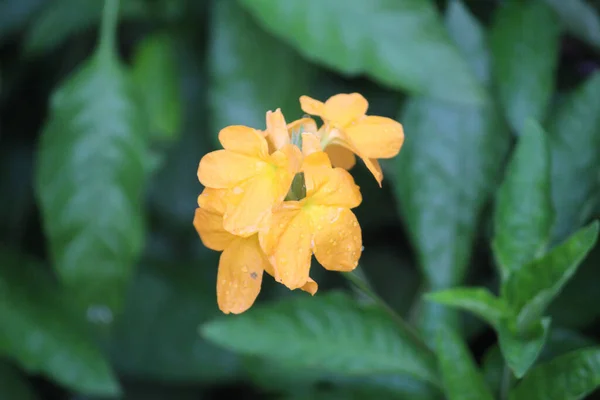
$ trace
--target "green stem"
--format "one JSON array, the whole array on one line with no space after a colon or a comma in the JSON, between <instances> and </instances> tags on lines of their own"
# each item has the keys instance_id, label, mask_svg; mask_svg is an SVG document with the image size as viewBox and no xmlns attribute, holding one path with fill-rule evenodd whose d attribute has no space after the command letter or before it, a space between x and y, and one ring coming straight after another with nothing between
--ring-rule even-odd
<instances>
[{"instance_id":1,"label":"green stem","mask_svg":"<svg viewBox=\"0 0 600 400\"><path fill-rule=\"evenodd\" d=\"M378 295L374 291L366 280L360 267L358 267L353 271L342 275L349 280L359 289L370 298L384 310L387 312L403 333L406 333L412 340L416 344L424 351L434 356L434 354L421 338L414 328L410 325Z\"/></svg>"},{"instance_id":2,"label":"green stem","mask_svg":"<svg viewBox=\"0 0 600 400\"><path fill-rule=\"evenodd\" d=\"M503 369L501 385L500 390L500 399L503 400L507 400L509 395L510 388L512 383L512 373L508 365L505 362Z\"/></svg>"},{"instance_id":3,"label":"green stem","mask_svg":"<svg viewBox=\"0 0 600 400\"><path fill-rule=\"evenodd\" d=\"M101 26L99 48L99 54L101 58L106 58L114 56L116 53L116 35L118 20L119 0L105 0L103 11Z\"/></svg>"}]
</instances>

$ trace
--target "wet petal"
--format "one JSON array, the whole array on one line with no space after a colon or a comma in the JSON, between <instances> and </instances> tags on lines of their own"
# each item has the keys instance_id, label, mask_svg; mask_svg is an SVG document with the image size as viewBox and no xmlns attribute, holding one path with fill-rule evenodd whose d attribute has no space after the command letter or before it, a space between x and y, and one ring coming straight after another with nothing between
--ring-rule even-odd
<instances>
[{"instance_id":1,"label":"wet petal","mask_svg":"<svg viewBox=\"0 0 600 400\"><path fill-rule=\"evenodd\" d=\"M272 154L269 159L271 165L275 167L278 175L284 185L288 178L290 181L296 173L299 172L303 157L302 153L298 147L292 144L288 144ZM291 175L291 179L288 175ZM287 189L285 191L287 194Z\"/></svg>"},{"instance_id":2,"label":"wet petal","mask_svg":"<svg viewBox=\"0 0 600 400\"><path fill-rule=\"evenodd\" d=\"M299 131L304 132L317 133L317 126L315 121L311 118L303 118L292 122L288 124L287 128L291 136L293 132Z\"/></svg>"},{"instance_id":3,"label":"wet petal","mask_svg":"<svg viewBox=\"0 0 600 400\"><path fill-rule=\"evenodd\" d=\"M382 186L383 174L382 170L379 163L377 159L362 158L362 159L369 171L370 171L377 181L380 187Z\"/></svg>"},{"instance_id":4,"label":"wet petal","mask_svg":"<svg viewBox=\"0 0 600 400\"><path fill-rule=\"evenodd\" d=\"M353 177L345 170L340 168L324 169L309 168L305 170L305 176L307 191L307 196L304 202L308 202L318 205L324 205L349 208L357 207L362 202L362 196L359 188L355 183Z\"/></svg>"},{"instance_id":5,"label":"wet petal","mask_svg":"<svg viewBox=\"0 0 600 400\"><path fill-rule=\"evenodd\" d=\"M302 133L302 153L306 156L310 155L314 153L322 151L320 143L320 139L315 134L311 133Z\"/></svg>"},{"instance_id":6,"label":"wet petal","mask_svg":"<svg viewBox=\"0 0 600 400\"><path fill-rule=\"evenodd\" d=\"M390 118L375 116L368 116L355 123L345 128L345 133L350 140L359 151L361 156L367 158L391 158L397 155L399 152L404 140L404 134L402 125L396 121Z\"/></svg>"},{"instance_id":7,"label":"wet petal","mask_svg":"<svg viewBox=\"0 0 600 400\"><path fill-rule=\"evenodd\" d=\"M227 197L227 207L224 216L224 229L237 236L249 236L257 232L267 224L273 207L281 198L280 189L277 185L274 172L258 175L238 185L231 189Z\"/></svg>"},{"instance_id":8,"label":"wet petal","mask_svg":"<svg viewBox=\"0 0 600 400\"><path fill-rule=\"evenodd\" d=\"M325 108L323 118L330 122L334 125L339 127L343 127L355 120L364 116L368 108L368 102L363 96L358 93L353 93L349 94L340 94L330 97L325 103Z\"/></svg>"},{"instance_id":9,"label":"wet petal","mask_svg":"<svg viewBox=\"0 0 600 400\"><path fill-rule=\"evenodd\" d=\"M302 290L313 295L318 291L318 285L314 280L309 277L309 279L305 285L301 287L301 291Z\"/></svg>"},{"instance_id":10,"label":"wet petal","mask_svg":"<svg viewBox=\"0 0 600 400\"><path fill-rule=\"evenodd\" d=\"M288 202L292 204L282 207L273 213L268 231L259 233L261 245L274 269L275 279L291 289L301 288L308 282L311 257L312 256L311 243L312 239L310 221L307 215L298 206L298 202Z\"/></svg>"},{"instance_id":11,"label":"wet petal","mask_svg":"<svg viewBox=\"0 0 600 400\"><path fill-rule=\"evenodd\" d=\"M338 209L330 207L314 207L310 213L315 234L314 239L314 253L317 260L324 268L334 271L350 271L357 267L362 250L362 244L361 229L355 216L349 209L345 208Z\"/></svg>"},{"instance_id":12,"label":"wet petal","mask_svg":"<svg viewBox=\"0 0 600 400\"><path fill-rule=\"evenodd\" d=\"M219 132L219 140L224 149L237 153L259 158L265 157L268 153L268 145L266 140L260 131L244 126L230 126L223 129Z\"/></svg>"},{"instance_id":13,"label":"wet petal","mask_svg":"<svg viewBox=\"0 0 600 400\"><path fill-rule=\"evenodd\" d=\"M336 167L342 168L346 170L350 170L356 163L356 158L352 151L339 145L330 145L326 147L325 151L329 157L333 166Z\"/></svg>"},{"instance_id":14,"label":"wet petal","mask_svg":"<svg viewBox=\"0 0 600 400\"><path fill-rule=\"evenodd\" d=\"M202 208L196 208L193 224L203 243L208 248L217 251L223 251L235 238L235 236L225 230L223 226L223 216Z\"/></svg>"},{"instance_id":15,"label":"wet petal","mask_svg":"<svg viewBox=\"0 0 600 400\"><path fill-rule=\"evenodd\" d=\"M285 119L279 108L274 112L268 111L266 115L266 125L267 129L266 131L270 139L273 144L275 149L279 149L285 145L290 143L290 138L287 127Z\"/></svg>"},{"instance_id":16,"label":"wet petal","mask_svg":"<svg viewBox=\"0 0 600 400\"><path fill-rule=\"evenodd\" d=\"M318 290L318 285L314 280L309 277L307 282L300 288L301 290L311 294L312 295L314 295ZM270 276L274 277L275 273L270 263L267 263L269 264L265 266L265 272L267 272Z\"/></svg>"},{"instance_id":17,"label":"wet petal","mask_svg":"<svg viewBox=\"0 0 600 400\"><path fill-rule=\"evenodd\" d=\"M248 238L238 238L231 243L223 252L220 257L217 280L217 300L220 310L225 313L230 313L239 314L251 307L260 292L263 272L265 266L268 262L260 248L256 236Z\"/></svg>"},{"instance_id":18,"label":"wet petal","mask_svg":"<svg viewBox=\"0 0 600 400\"><path fill-rule=\"evenodd\" d=\"M227 150L217 150L207 154L201 159L198 170L198 176L200 183L209 188L221 189L230 188L251 177L261 172L267 165L265 162L253 157Z\"/></svg>"},{"instance_id":19,"label":"wet petal","mask_svg":"<svg viewBox=\"0 0 600 400\"><path fill-rule=\"evenodd\" d=\"M323 116L325 109L325 104L322 102L314 99L308 96L303 95L300 98L301 109L306 113L312 115L319 116Z\"/></svg>"},{"instance_id":20,"label":"wet petal","mask_svg":"<svg viewBox=\"0 0 600 400\"><path fill-rule=\"evenodd\" d=\"M219 189L205 188L199 196L197 200L198 206L202 208L222 216L225 212L226 208L226 204L225 200L228 190L226 189Z\"/></svg>"}]
</instances>

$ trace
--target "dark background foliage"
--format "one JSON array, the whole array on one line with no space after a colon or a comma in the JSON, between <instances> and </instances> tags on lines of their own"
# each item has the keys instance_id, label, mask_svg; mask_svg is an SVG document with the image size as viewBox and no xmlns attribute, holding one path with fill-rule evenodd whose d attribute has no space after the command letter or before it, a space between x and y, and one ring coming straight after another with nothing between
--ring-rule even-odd
<instances>
[{"instance_id":1,"label":"dark background foliage","mask_svg":"<svg viewBox=\"0 0 600 400\"><path fill-rule=\"evenodd\" d=\"M235 354L202 338L200 326L218 316L215 289L218 254L204 248L191 224L200 187L195 174L200 157L217 148L217 132L226 125L241 124L263 129L265 111L281 107L288 120L302 116L297 98L304 93L321 100L338 93L361 92L370 102L369 114L397 118L405 127L406 142L399 158L384 162L385 181L381 189L360 162L352 171L365 199L356 212L363 230L364 251L360 266L376 291L400 314L420 328L428 344L443 321L456 321L494 392L499 386L502 364L493 330L476 319L421 300L422 292L457 286L485 286L496 292L499 282L491 247L494 197L508 158L528 117L539 121L552 139L552 189L557 218L551 241L561 241L600 213L600 83L590 84L584 103L590 107L561 114L566 97L599 76L600 2L578 0L472 1L386 0L121 0L117 36L117 56L106 64L95 59L104 2L99 0L0 0L0 399L109 399L119 381L124 399L301 398L387 398L434 399L439 395L426 384L407 376L331 376L313 369L285 367L266 358ZM551 306L552 328L541 361L600 340L600 248L598 244ZM256 306L309 296L286 289L266 278ZM351 288L340 274L326 272L315 264L310 275L320 283L318 297L331 290ZM336 331L323 336L336 340Z\"/></svg>"}]
</instances>

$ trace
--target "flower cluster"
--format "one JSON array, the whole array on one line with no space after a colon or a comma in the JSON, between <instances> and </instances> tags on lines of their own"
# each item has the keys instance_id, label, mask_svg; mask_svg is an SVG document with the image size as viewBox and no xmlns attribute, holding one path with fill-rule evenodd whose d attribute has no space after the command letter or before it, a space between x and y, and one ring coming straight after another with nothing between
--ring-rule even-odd
<instances>
[{"instance_id":1,"label":"flower cluster","mask_svg":"<svg viewBox=\"0 0 600 400\"><path fill-rule=\"evenodd\" d=\"M403 127L393 119L366 115L369 102L359 93L334 95L324 103L305 96L299 98L303 112L322 118L323 123L320 129L312 118L305 118L287 124L280 110L266 113L266 130L262 131L243 126L230 126L220 130L219 139L224 148L205 155L199 163L198 179L205 188L199 197L194 219L194 225L204 245L213 250L221 251L217 281L217 302L223 313L242 313L253 304L260 291L263 273L267 273L290 289L300 289L314 294L319 286L309 276L312 254L325 269L337 271L350 271L357 267L362 248L361 229L352 210L362 202L361 192L348 171L356 163L355 155L360 156L381 187L383 175L377 160L397 155L404 141Z\"/></svg>"}]
</instances>

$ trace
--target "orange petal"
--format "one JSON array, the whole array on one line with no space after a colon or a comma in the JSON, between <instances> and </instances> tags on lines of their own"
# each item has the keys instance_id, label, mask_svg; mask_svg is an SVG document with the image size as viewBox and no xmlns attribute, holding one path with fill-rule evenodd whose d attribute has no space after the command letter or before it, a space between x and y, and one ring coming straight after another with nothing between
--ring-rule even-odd
<instances>
[{"instance_id":1,"label":"orange petal","mask_svg":"<svg viewBox=\"0 0 600 400\"><path fill-rule=\"evenodd\" d=\"M226 204L225 199L228 190L224 189L219 189L205 188L199 196L197 200L198 206L202 208L222 216L225 212L226 208Z\"/></svg>"},{"instance_id":2,"label":"orange petal","mask_svg":"<svg viewBox=\"0 0 600 400\"><path fill-rule=\"evenodd\" d=\"M233 188L227 196L227 207L224 217L224 229L237 236L249 236L259 231L267 223L274 205L281 199L280 190L276 185L274 172L258 175Z\"/></svg>"},{"instance_id":3,"label":"orange petal","mask_svg":"<svg viewBox=\"0 0 600 400\"><path fill-rule=\"evenodd\" d=\"M260 248L256 236L246 238L238 238L231 243L223 252L220 257L217 280L217 300L220 310L225 313L230 313L239 314L251 307L260 292L263 272L265 266L268 262Z\"/></svg>"},{"instance_id":4,"label":"orange petal","mask_svg":"<svg viewBox=\"0 0 600 400\"><path fill-rule=\"evenodd\" d=\"M309 277L308 281L300 288L301 290L311 294L312 295L314 295L318 290L318 285L314 280ZM268 263L268 267L266 264L265 267L265 272L266 272L273 277L274 277L275 273L270 263Z\"/></svg>"},{"instance_id":5,"label":"orange petal","mask_svg":"<svg viewBox=\"0 0 600 400\"><path fill-rule=\"evenodd\" d=\"M325 109L325 104L322 102L314 99L308 96L303 95L300 98L301 109L306 113L312 115L319 116L323 116Z\"/></svg>"},{"instance_id":6,"label":"orange petal","mask_svg":"<svg viewBox=\"0 0 600 400\"><path fill-rule=\"evenodd\" d=\"M302 290L313 295L318 291L318 285L314 280L309 277L309 279L305 285L301 287L301 291Z\"/></svg>"},{"instance_id":7,"label":"orange petal","mask_svg":"<svg viewBox=\"0 0 600 400\"><path fill-rule=\"evenodd\" d=\"M305 177L307 192L305 202L309 202L312 204L351 208L357 207L362 201L362 196L359 188L354 182L354 180L348 172L341 168L323 169L309 168L305 170Z\"/></svg>"},{"instance_id":8,"label":"orange petal","mask_svg":"<svg viewBox=\"0 0 600 400\"><path fill-rule=\"evenodd\" d=\"M200 182L206 187L218 189L223 189L230 188L247 179L259 173L266 167L266 163L257 158L227 150L217 150L207 154L201 159L198 170L198 177Z\"/></svg>"},{"instance_id":9,"label":"orange petal","mask_svg":"<svg viewBox=\"0 0 600 400\"><path fill-rule=\"evenodd\" d=\"M349 94L339 94L331 97L325 102L325 106L323 118L330 122L334 125L340 127L344 127L351 122L364 116L368 108L368 102L363 96L358 93L353 93Z\"/></svg>"},{"instance_id":10,"label":"orange petal","mask_svg":"<svg viewBox=\"0 0 600 400\"><path fill-rule=\"evenodd\" d=\"M349 150L339 145L328 145L325 150L329 157L333 166L342 168L346 170L350 170L356 163L356 159L353 153Z\"/></svg>"},{"instance_id":11,"label":"orange petal","mask_svg":"<svg viewBox=\"0 0 600 400\"><path fill-rule=\"evenodd\" d=\"M382 170L379 163L377 159L362 158L363 161L368 169L373 175L377 181L380 187L382 186L383 174Z\"/></svg>"},{"instance_id":12,"label":"orange petal","mask_svg":"<svg viewBox=\"0 0 600 400\"><path fill-rule=\"evenodd\" d=\"M218 251L224 250L235 238L235 236L225 230L223 226L223 216L202 208L196 208L193 224L199 235L203 243L207 248Z\"/></svg>"},{"instance_id":13,"label":"orange petal","mask_svg":"<svg viewBox=\"0 0 600 400\"><path fill-rule=\"evenodd\" d=\"M306 156L310 155L314 153L322 151L320 143L320 139L313 133L302 133L302 153Z\"/></svg>"},{"instance_id":14,"label":"orange petal","mask_svg":"<svg viewBox=\"0 0 600 400\"><path fill-rule=\"evenodd\" d=\"M361 255L362 249L361 229L355 216L349 209L345 208L340 209L329 207L315 207L311 209L310 214L315 233L314 240L314 253L317 260L324 268L334 271L351 271L358 265L358 261Z\"/></svg>"},{"instance_id":15,"label":"orange petal","mask_svg":"<svg viewBox=\"0 0 600 400\"><path fill-rule=\"evenodd\" d=\"M296 173L299 172L303 157L302 153L298 147L291 144L287 144L270 156L270 164L275 167L276 171L282 180L282 184L285 184L288 178L291 180ZM285 191L286 194L289 184ZM291 179L288 175L291 175Z\"/></svg>"},{"instance_id":16,"label":"orange petal","mask_svg":"<svg viewBox=\"0 0 600 400\"><path fill-rule=\"evenodd\" d=\"M359 151L362 157L379 159L382 158L391 158L397 155L399 152L404 140L404 134L402 125L396 121L390 118L375 116L368 116L355 123L345 128L345 134Z\"/></svg>"},{"instance_id":17,"label":"orange petal","mask_svg":"<svg viewBox=\"0 0 600 400\"><path fill-rule=\"evenodd\" d=\"M315 121L311 118L303 118L298 120L294 121L287 125L287 128L290 134L294 132L304 132L317 133L317 126Z\"/></svg>"},{"instance_id":18,"label":"orange petal","mask_svg":"<svg viewBox=\"0 0 600 400\"><path fill-rule=\"evenodd\" d=\"M261 245L274 269L276 280L291 289L301 288L308 282L311 257L312 256L311 241L310 220L304 211L299 208L297 202L286 202L283 206L273 213L268 231L259 233Z\"/></svg>"},{"instance_id":19,"label":"orange petal","mask_svg":"<svg viewBox=\"0 0 600 400\"><path fill-rule=\"evenodd\" d=\"M266 115L266 125L267 129L266 131L270 139L273 144L275 149L279 149L285 145L290 143L290 138L287 127L285 119L279 108L274 112L268 111Z\"/></svg>"},{"instance_id":20,"label":"orange petal","mask_svg":"<svg viewBox=\"0 0 600 400\"><path fill-rule=\"evenodd\" d=\"M268 145L265 138L260 131L244 126L230 126L223 129L219 132L219 140L224 149L237 153L255 157L262 158L268 155Z\"/></svg>"}]
</instances>

